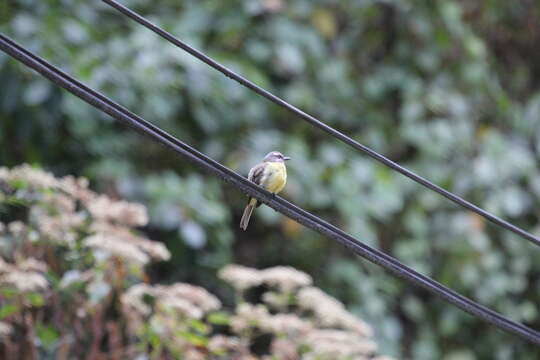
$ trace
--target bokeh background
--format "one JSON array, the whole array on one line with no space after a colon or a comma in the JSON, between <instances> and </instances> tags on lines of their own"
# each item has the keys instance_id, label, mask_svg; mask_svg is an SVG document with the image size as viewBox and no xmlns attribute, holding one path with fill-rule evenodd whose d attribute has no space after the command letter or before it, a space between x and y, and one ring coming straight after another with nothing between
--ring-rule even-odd
<instances>
[{"instance_id":1,"label":"bokeh background","mask_svg":"<svg viewBox=\"0 0 540 360\"><path fill-rule=\"evenodd\" d=\"M540 176L538 160L540 149L540 5L537 1L387 0L256 0L234 1L196 0L122 1L182 39L265 88L388 157L514 224L539 234ZM528 242L498 228L371 160L249 91L97 1L57 0L3 0L0 4L0 31L138 114L243 175L270 150L279 150L293 158L289 164L289 181L282 196L337 225L363 241L394 256L415 269L533 328L540 329L540 251ZM142 231L165 244L173 257L148 269L154 282L186 281L225 295L215 271L232 262L259 268L289 264L314 276L315 284L344 302L350 310L372 325L384 353L409 359L532 359L540 356L537 348L489 326L350 254L334 243L267 208L258 208L246 233L237 228L246 199L239 191L200 171L175 154L119 124L0 53L0 165L9 167L24 163L36 164L58 175L72 174L89 178L92 188L112 196L142 203L149 208L150 222Z\"/></svg>"}]
</instances>

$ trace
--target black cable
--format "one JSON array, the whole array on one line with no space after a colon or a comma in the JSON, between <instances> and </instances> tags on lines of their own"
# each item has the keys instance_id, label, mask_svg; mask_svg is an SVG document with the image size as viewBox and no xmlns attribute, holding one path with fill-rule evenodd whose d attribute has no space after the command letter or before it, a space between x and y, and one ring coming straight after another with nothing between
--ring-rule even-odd
<instances>
[{"instance_id":1,"label":"black cable","mask_svg":"<svg viewBox=\"0 0 540 360\"><path fill-rule=\"evenodd\" d=\"M345 143L375 159L383 164L431 190L434 191L465 208L478 214L490 221L506 229L511 231L538 246L540 246L540 238L512 224L452 193L394 162L383 155L358 142L341 132L333 128L314 117L306 113L294 106L229 69L198 50L185 43L168 32L155 25L140 15L126 7L113 0L101 0L125 15L151 30L162 37L230 78L235 80L246 87L273 102L283 107L310 123Z\"/></svg>"},{"instance_id":2,"label":"black cable","mask_svg":"<svg viewBox=\"0 0 540 360\"><path fill-rule=\"evenodd\" d=\"M499 328L536 344L540 344L540 332L512 320L465 297L437 282L413 270L392 257L363 243L330 224L285 200L268 192L226 167L203 154L159 128L124 108L103 95L93 90L17 44L0 33L0 49L27 66L37 71L51 81L67 90L93 106L103 111L118 120L132 127L182 155L205 170L233 185L249 195L256 198L276 210L296 221L342 244L358 255L380 266L413 284L421 287L463 310Z\"/></svg>"}]
</instances>

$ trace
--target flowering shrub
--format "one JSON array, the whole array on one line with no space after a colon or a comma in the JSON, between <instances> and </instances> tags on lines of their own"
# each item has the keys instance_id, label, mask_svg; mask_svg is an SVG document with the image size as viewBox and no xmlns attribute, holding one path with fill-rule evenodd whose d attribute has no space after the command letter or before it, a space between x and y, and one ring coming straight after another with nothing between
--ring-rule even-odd
<instances>
[{"instance_id":1,"label":"flowering shrub","mask_svg":"<svg viewBox=\"0 0 540 360\"><path fill-rule=\"evenodd\" d=\"M48 357L101 359L143 358L219 359L379 359L371 328L346 310L342 303L313 286L309 275L289 267L276 267L260 270L234 265L225 266L217 275L235 290L236 307L228 312L217 297L200 287L182 283L167 285L150 285L144 282L144 265L152 261L168 260L171 255L164 246L141 235L133 228L147 224L146 209L141 205L118 201L90 191L86 180L67 177L59 179L45 172L24 165L13 169L0 168L0 281L0 357L7 359Z\"/></svg>"},{"instance_id":2,"label":"flowering shrub","mask_svg":"<svg viewBox=\"0 0 540 360\"><path fill-rule=\"evenodd\" d=\"M240 300L230 321L231 331L248 343L253 343L260 334L272 334L268 359L369 359L377 352L377 344L371 339L372 333L371 327L347 311L342 303L312 285L312 280L310 276L293 268L280 266L262 270L258 270L236 265L228 265L220 271L219 276L234 287ZM247 290L256 286L263 287L258 298L260 303L254 304L244 301L243 297ZM375 357L380 360L386 357Z\"/></svg>"},{"instance_id":3,"label":"flowering shrub","mask_svg":"<svg viewBox=\"0 0 540 360\"><path fill-rule=\"evenodd\" d=\"M115 314L120 308L119 298L129 286L142 281L144 273L141 266L155 260L167 260L171 255L161 243L148 240L134 231L133 227L146 225L147 219L146 209L142 205L113 200L106 196L97 194L88 189L88 182L84 179L76 179L70 176L59 179L43 171L24 165L12 169L0 168L0 215L8 224L0 223L0 333L1 339L0 358L35 358L40 354L50 354L57 357L96 358L103 354L103 342L107 343L108 353L116 356L132 350L123 335L122 320Z\"/></svg>"}]
</instances>

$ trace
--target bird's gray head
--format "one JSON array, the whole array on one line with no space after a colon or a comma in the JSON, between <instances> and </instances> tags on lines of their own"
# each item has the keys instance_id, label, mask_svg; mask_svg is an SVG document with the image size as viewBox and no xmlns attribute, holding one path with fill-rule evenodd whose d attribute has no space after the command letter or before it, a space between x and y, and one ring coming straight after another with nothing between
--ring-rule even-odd
<instances>
[{"instance_id":1,"label":"bird's gray head","mask_svg":"<svg viewBox=\"0 0 540 360\"><path fill-rule=\"evenodd\" d=\"M263 160L265 162L282 162L292 159L289 157L284 155L277 151L273 151L269 153L268 153Z\"/></svg>"}]
</instances>

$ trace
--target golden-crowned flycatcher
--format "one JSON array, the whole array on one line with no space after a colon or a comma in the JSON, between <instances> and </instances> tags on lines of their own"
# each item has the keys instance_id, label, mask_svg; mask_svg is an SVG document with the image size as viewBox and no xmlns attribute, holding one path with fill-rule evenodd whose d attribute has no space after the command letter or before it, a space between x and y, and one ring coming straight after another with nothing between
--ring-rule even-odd
<instances>
[{"instance_id":1,"label":"golden-crowned flycatcher","mask_svg":"<svg viewBox=\"0 0 540 360\"><path fill-rule=\"evenodd\" d=\"M249 172L248 179L268 191L275 194L279 193L284 187L286 183L287 177L286 167L284 162L291 159L289 157L285 156L279 152L274 151L267 154L261 163L254 166ZM246 230L252 213L255 207L262 205L254 198L250 198L241 218L240 225L241 229Z\"/></svg>"}]
</instances>

